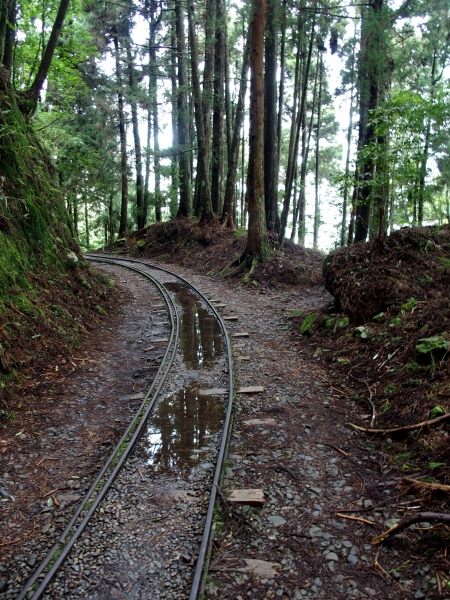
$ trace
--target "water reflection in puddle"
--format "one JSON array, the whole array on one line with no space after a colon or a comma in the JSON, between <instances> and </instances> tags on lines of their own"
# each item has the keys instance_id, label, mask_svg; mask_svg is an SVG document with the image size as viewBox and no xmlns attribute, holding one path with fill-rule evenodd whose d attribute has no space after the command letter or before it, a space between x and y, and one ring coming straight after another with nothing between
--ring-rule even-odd
<instances>
[{"instance_id":1,"label":"water reflection in puddle","mask_svg":"<svg viewBox=\"0 0 450 600\"><path fill-rule=\"evenodd\" d=\"M208 468L208 464L202 464L205 459L204 453L211 449L207 445L213 442L215 434L220 432L224 414L223 404L218 396L202 396L198 394L199 389L198 384L194 383L188 387L165 399L160 403L147 427L146 432L143 437L137 455L146 462L153 473L160 473L170 471L182 472L187 468L198 465Z\"/></svg>"},{"instance_id":2,"label":"water reflection in puddle","mask_svg":"<svg viewBox=\"0 0 450 600\"><path fill-rule=\"evenodd\" d=\"M194 381L185 388L162 400L155 411L137 449L137 455L145 462L152 473L176 472L180 473L197 465L205 469L212 468L212 464L207 462L208 452L216 446L215 437L221 430L224 414L224 406L220 396L199 396L199 386L206 387ZM181 283L166 283L165 287L175 294L176 301L181 308L179 346L185 366L190 369L202 369L211 370L223 353L223 340L220 327L215 318L203 307L199 298Z\"/></svg>"},{"instance_id":3,"label":"water reflection in puddle","mask_svg":"<svg viewBox=\"0 0 450 600\"><path fill-rule=\"evenodd\" d=\"M185 363L188 368L196 369L205 367L210 368L214 365L214 361L222 355L223 343L221 329L216 319L201 305L201 301L184 285L180 283L166 283L165 287L176 294L176 301L182 308L179 345Z\"/></svg>"}]
</instances>

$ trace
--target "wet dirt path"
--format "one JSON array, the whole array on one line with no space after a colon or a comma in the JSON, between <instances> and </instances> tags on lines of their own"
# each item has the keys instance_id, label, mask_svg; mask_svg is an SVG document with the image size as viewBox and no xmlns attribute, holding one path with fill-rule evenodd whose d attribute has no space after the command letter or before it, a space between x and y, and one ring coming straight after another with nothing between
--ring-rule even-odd
<instances>
[{"instance_id":1,"label":"wet dirt path","mask_svg":"<svg viewBox=\"0 0 450 600\"><path fill-rule=\"evenodd\" d=\"M228 323L230 334L246 332L248 337L233 338L237 386L262 385L263 394L238 394L234 428L223 491L235 488L262 488L266 502L263 508L251 509L245 514L252 528L226 521L217 530L216 548L205 593L207 597L236 599L253 598L435 598L436 580L423 561L402 570L407 544L397 541L378 549L369 544L399 512L385 459L366 440L344 426L352 406L349 392L335 383L319 358L307 355L298 336L292 336L285 309L303 308L329 301L321 298L320 290L266 294L253 290L232 288L225 282L197 275L171 265L167 268L180 273L205 293L224 302L223 314L239 318ZM42 414L32 414L23 438L14 431L3 439L1 475L16 493L19 504L1 503L2 519L9 534L0 561L0 598L13 598L31 570L61 528L71 504L79 498L109 445L116 439L158 364L159 349L143 356L149 298L122 273L117 277L128 290L121 321L109 329L104 329L83 357L82 366L62 381L46 383L40 402ZM52 597L125 598L185 598L195 557L195 540L202 528L204 481L195 481L196 465L208 461L207 434L187 453L181 425L186 421L170 411L182 401L180 387L173 381L167 410L160 415L161 429L147 435L147 471L139 473L133 463L123 472L123 488L132 488L132 505L114 512L107 504L98 516L101 538L92 537L69 566L78 584L61 580ZM142 547L135 544L134 529L147 535L147 567L135 566ZM101 586L92 591L90 563L95 560L103 570ZM162 441L164 426L178 417L181 435ZM260 576L248 559L273 562L273 571ZM126 531L125 544L110 543L110 537L116 524ZM151 552L168 530L176 531L174 543ZM160 456L168 467L175 461L182 471L174 476L158 466ZM192 372L181 376L189 393L197 394ZM141 507L151 504L155 519L150 525ZM183 531L185 516L192 516L192 530ZM338 514L368 520L376 525L344 518ZM50 491L60 506L48 505ZM122 490L120 481L115 491L119 503ZM68 357L61 357L61 365L68 365ZM61 498L60 493L78 497Z\"/></svg>"}]
</instances>

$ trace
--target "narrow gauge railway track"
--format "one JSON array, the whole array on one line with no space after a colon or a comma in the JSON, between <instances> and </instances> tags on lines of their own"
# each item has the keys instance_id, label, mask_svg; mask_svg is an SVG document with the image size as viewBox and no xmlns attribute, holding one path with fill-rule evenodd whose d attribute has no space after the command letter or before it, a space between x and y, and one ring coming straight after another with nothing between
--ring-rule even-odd
<instances>
[{"instance_id":1,"label":"narrow gauge railway track","mask_svg":"<svg viewBox=\"0 0 450 600\"><path fill-rule=\"evenodd\" d=\"M30 598L36 600L44 595L48 586L75 545L85 531L118 475L127 463L127 459L138 441L157 403L169 372L176 356L180 330L179 312L172 296L152 272L156 272L173 277L193 292L207 307L219 324L224 342L228 377L228 400L225 404L223 426L217 450L217 458L211 485L207 512L188 600L196 600L201 592L205 567L213 529L213 515L216 499L217 487L228 442L233 398L233 386L230 344L223 321L209 300L187 280L161 267L133 260L92 255L85 258L94 261L126 268L151 281L159 290L165 302L170 318L171 332L167 347L155 378L132 421L108 458L65 529L44 559L29 579L15 600Z\"/></svg>"}]
</instances>

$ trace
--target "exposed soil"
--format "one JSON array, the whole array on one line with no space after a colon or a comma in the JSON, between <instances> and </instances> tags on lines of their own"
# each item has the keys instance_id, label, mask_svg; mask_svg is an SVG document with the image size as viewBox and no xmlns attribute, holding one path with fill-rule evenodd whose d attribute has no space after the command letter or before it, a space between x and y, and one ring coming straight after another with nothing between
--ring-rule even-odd
<instances>
[{"instance_id":1,"label":"exposed soil","mask_svg":"<svg viewBox=\"0 0 450 600\"><path fill-rule=\"evenodd\" d=\"M18 404L25 405L20 399L32 392L43 373L52 371L53 376L61 366L60 360L72 354L83 338L87 338L96 331L107 313L118 311L118 295L109 279L92 268L81 258L66 275L57 271L28 273L27 278L31 286L30 290L11 289L9 302L0 313L0 419L14 418ZM64 371L70 371L71 365L66 361Z\"/></svg>"},{"instance_id":2,"label":"exposed soil","mask_svg":"<svg viewBox=\"0 0 450 600\"><path fill-rule=\"evenodd\" d=\"M195 222L187 219L178 219L171 221L152 225L146 228L130 234L110 247L107 251L136 255L142 258L153 258L193 269L200 273L212 276L220 274L226 276L232 263L240 257L246 245L246 235L242 230L232 231L215 224L201 227ZM323 283L321 273L323 256L320 252L300 247L287 240L281 250L275 237L272 233L269 238L273 252L267 261L256 268L253 277L254 284L272 287L302 284L314 285ZM245 273L233 281L240 281L245 277Z\"/></svg>"},{"instance_id":3,"label":"exposed soil","mask_svg":"<svg viewBox=\"0 0 450 600\"><path fill-rule=\"evenodd\" d=\"M215 227L203 230L185 221L154 226L132 235L109 250L159 258L201 288L226 302L228 311L240 319L229 331L248 331L250 341L234 344L238 385L264 385L262 396L238 397L235 427L223 493L232 487L263 488L267 502L263 509L225 509L217 532L210 579L206 591L207 596L241 599L245 597L336 598L449 598L449 528L442 524L425 523L410 527L377 547L370 542L402 516L422 510L448 512L448 492L421 489L401 480L404 476L448 485L448 422L399 435L371 436L348 428L348 421L368 427L375 411L377 429L415 424L448 409L449 383L447 352L427 364L417 363L416 341L439 334L447 341L450 291L449 266L450 233L448 228L399 231L381 247L371 243L337 251L326 269L327 287L339 298L336 306L321 286L321 255L288 244L284 251L274 250L271 260L255 272L253 284L215 276L238 257L245 246L245 237ZM36 398L25 395L21 409L16 410L15 419L2 420L0 453L19 486L20 505L2 501L11 529L5 547L24 564L30 558L19 552L37 520L44 494L51 490L51 473L42 478L37 464L43 457L65 456L73 410L90 378L88 359L100 361L97 351L112 360L129 328L123 315L111 311L76 354L62 354L42 378L47 383L32 391ZM276 575L262 578L244 569L248 557L277 562ZM101 460L106 422L99 419L91 459ZM43 426L54 427L60 436L48 436L38 455L32 431L40 432ZM317 314L309 336L300 336L299 329L306 315ZM55 480L55 485L70 476L80 461L75 457ZM70 373L69 359L84 357L85 372ZM122 290L120 301L126 300L124 312L131 315L138 305ZM110 403L109 421L122 418L123 405ZM95 383L100 398L114 381L108 379ZM257 425L245 424L255 418L274 420ZM34 509L27 504L27 494L35 494ZM73 383L70 399L65 398L69 381ZM111 339L108 326L117 332Z\"/></svg>"},{"instance_id":4,"label":"exposed soil","mask_svg":"<svg viewBox=\"0 0 450 600\"><path fill-rule=\"evenodd\" d=\"M404 427L425 421L450 412L450 262L450 226L400 229L387 239L385 245L374 242L342 248L328 258L325 273L326 288L337 298L334 304L317 314L309 341L304 341L318 359L329 365L336 381L343 381L354 389L353 400L368 415L357 423L365 427L388 428ZM394 436L390 449L394 460L406 475L446 485L450 484L449 445L448 427L445 423L434 428L426 428ZM425 354L418 351L422 339L440 340L444 347ZM436 493L430 501L436 510L448 511L448 494ZM293 319L295 329L304 320L306 313Z\"/></svg>"}]
</instances>

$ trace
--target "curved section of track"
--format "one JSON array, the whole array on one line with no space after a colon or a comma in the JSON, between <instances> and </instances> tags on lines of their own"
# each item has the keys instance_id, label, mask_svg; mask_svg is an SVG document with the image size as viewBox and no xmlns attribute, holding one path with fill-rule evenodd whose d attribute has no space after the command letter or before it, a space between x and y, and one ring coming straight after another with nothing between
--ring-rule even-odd
<instances>
[{"instance_id":1,"label":"curved section of track","mask_svg":"<svg viewBox=\"0 0 450 600\"><path fill-rule=\"evenodd\" d=\"M132 421L103 466L80 505L72 517L66 528L45 558L30 578L15 600L21 600L26 597L35 600L40 598L90 521L94 513L114 481L140 436L153 410L176 355L179 335L179 314L172 296L150 271L158 271L175 278L191 290L205 303L218 322L225 342L228 371L228 398L225 408L224 421L210 493L204 528L192 581L189 600L196 600L200 594L205 566L213 530L213 516L218 484L227 447L231 422L233 398L233 386L231 348L224 323L211 302L187 280L161 267L140 261L99 255L87 255L88 260L125 267L151 281L159 290L166 304L170 318L171 332L168 344L155 378ZM30 596L30 589L35 593Z\"/></svg>"}]
</instances>

